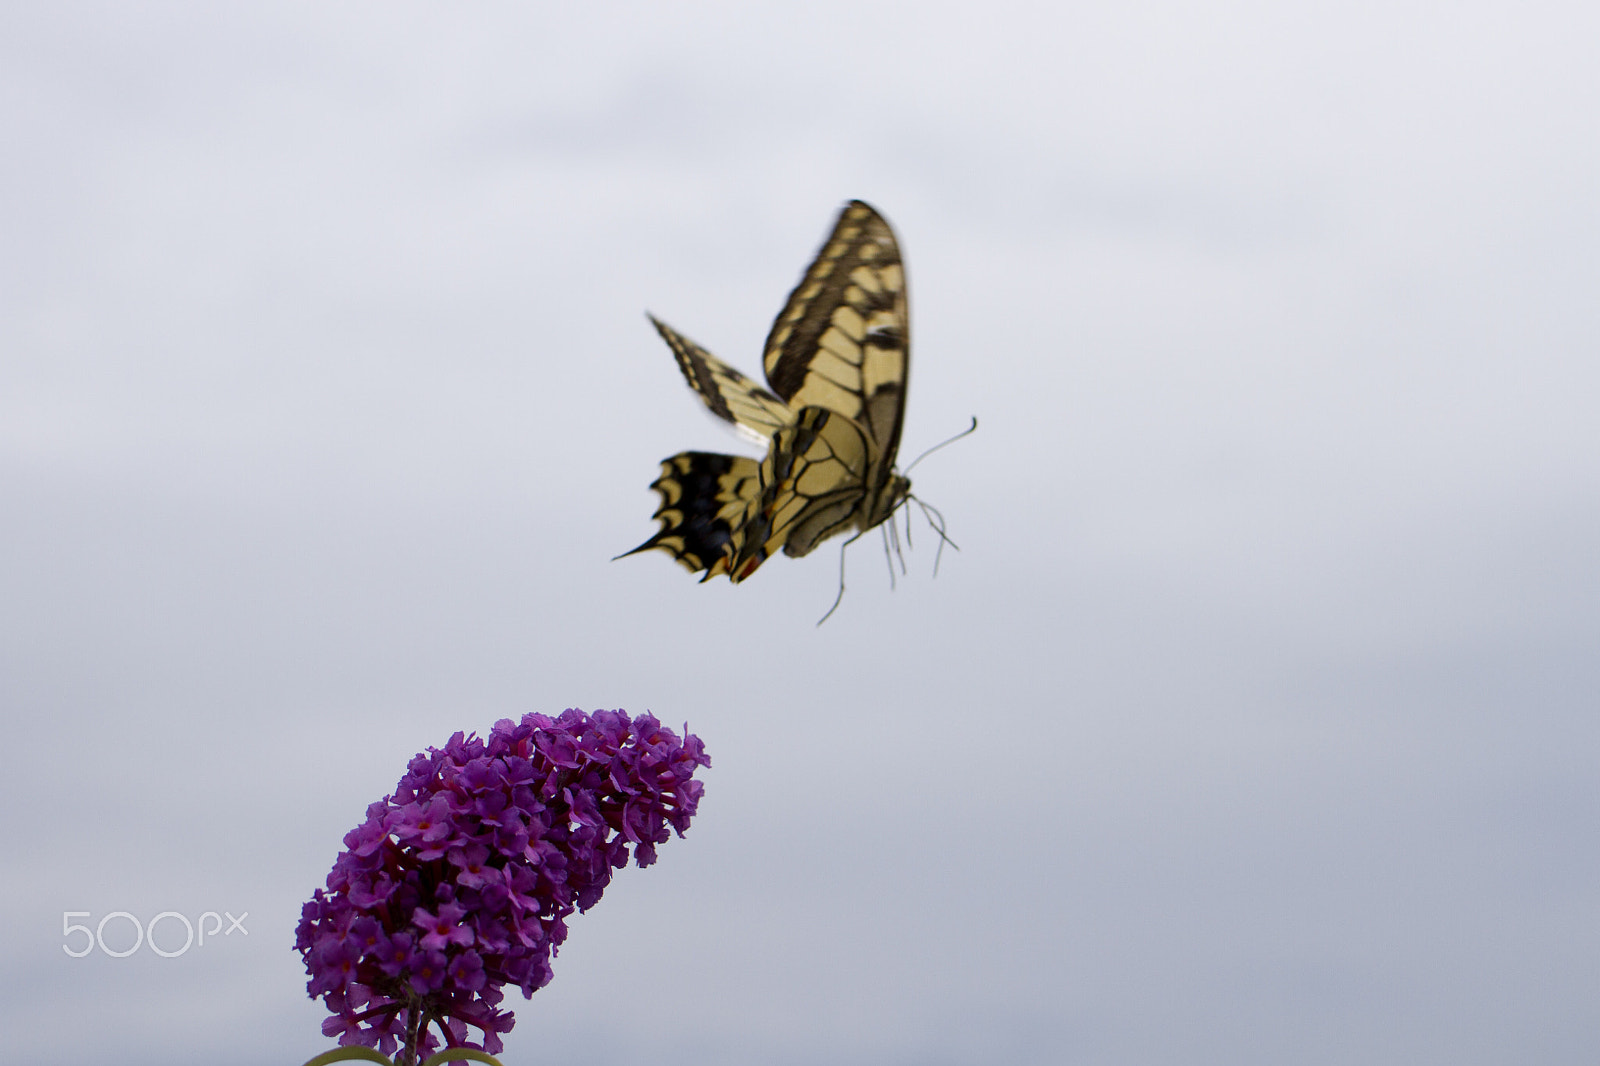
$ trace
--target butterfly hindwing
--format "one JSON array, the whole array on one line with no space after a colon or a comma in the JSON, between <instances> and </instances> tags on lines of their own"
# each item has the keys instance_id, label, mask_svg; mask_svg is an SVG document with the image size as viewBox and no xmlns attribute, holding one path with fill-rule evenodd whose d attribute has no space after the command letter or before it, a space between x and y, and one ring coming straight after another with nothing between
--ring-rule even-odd
<instances>
[{"instance_id":1,"label":"butterfly hindwing","mask_svg":"<svg viewBox=\"0 0 1600 1066\"><path fill-rule=\"evenodd\" d=\"M805 556L820 542L854 524L867 493L864 472L870 467L875 447L857 423L820 407L805 407L794 425L783 428L774 436L769 453L760 466L760 498L749 508L730 569L730 577L736 583L750 576L761 563L780 548L791 557Z\"/></svg>"},{"instance_id":2,"label":"butterfly hindwing","mask_svg":"<svg viewBox=\"0 0 1600 1066\"><path fill-rule=\"evenodd\" d=\"M626 555L661 547L692 572L707 571L702 581L727 571L743 541L747 510L760 494L760 462L748 457L688 450L661 462L661 474L651 486L662 498L654 517L662 523L656 534Z\"/></svg>"}]
</instances>

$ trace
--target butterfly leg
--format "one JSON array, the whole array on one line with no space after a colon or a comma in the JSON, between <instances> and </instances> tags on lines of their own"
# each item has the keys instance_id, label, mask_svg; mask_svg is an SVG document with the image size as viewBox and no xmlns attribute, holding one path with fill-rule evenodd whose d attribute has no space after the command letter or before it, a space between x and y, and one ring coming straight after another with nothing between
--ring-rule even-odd
<instances>
[{"instance_id":1,"label":"butterfly leg","mask_svg":"<svg viewBox=\"0 0 1600 1066\"><path fill-rule=\"evenodd\" d=\"M865 530L858 532L846 540L841 546L839 588L835 600L828 610L817 623L819 627L831 616L840 604L845 591L845 553L847 548L862 536Z\"/></svg>"},{"instance_id":2,"label":"butterfly leg","mask_svg":"<svg viewBox=\"0 0 1600 1066\"><path fill-rule=\"evenodd\" d=\"M910 497L921 509L925 518L940 540L940 544L936 554L933 576L936 577L944 546L948 545L959 552L959 546L947 536L945 522L941 512L936 508L917 497Z\"/></svg>"}]
</instances>

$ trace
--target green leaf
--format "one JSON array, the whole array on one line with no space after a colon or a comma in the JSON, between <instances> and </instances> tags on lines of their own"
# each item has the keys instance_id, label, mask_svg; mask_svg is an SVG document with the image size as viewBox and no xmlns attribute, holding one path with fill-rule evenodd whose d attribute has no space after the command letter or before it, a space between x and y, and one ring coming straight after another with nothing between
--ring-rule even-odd
<instances>
[{"instance_id":1,"label":"green leaf","mask_svg":"<svg viewBox=\"0 0 1600 1066\"><path fill-rule=\"evenodd\" d=\"M370 1047L356 1046L345 1046L319 1055L308 1061L304 1066L324 1066L334 1062L359 1059L394 1066L391 1060Z\"/></svg>"},{"instance_id":2,"label":"green leaf","mask_svg":"<svg viewBox=\"0 0 1600 1066\"><path fill-rule=\"evenodd\" d=\"M483 1051L472 1049L456 1049L446 1048L431 1055L423 1062L421 1066L442 1066L446 1063L468 1059L485 1063L495 1066L503 1066L497 1058Z\"/></svg>"}]
</instances>

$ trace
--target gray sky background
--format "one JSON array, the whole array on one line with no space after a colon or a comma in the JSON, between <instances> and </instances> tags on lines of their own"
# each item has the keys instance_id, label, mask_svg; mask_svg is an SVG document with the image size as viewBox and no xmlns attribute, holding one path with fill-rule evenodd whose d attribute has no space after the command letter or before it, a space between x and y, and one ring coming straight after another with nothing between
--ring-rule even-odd
<instances>
[{"instance_id":1,"label":"gray sky background","mask_svg":"<svg viewBox=\"0 0 1600 1066\"><path fill-rule=\"evenodd\" d=\"M1591 4L1114 4L224 5L6 5L0 27L0 696L13 816L0 901L0 1027L15 1061L298 1064L328 1046L291 942L295 917L368 803L390 791L414 751L524 712L617 706L691 725L715 760L697 824L575 921L551 985L517 1008L507 1064L1594 1063L1600 954L1600 417L1599 18ZM980 417L981 430L918 467L915 491L942 509L962 552L934 559L919 519L908 573L891 593L875 538L853 548L845 604L825 627L838 554L772 561L747 585L697 584L663 555L609 561L650 534L656 462L681 448L740 449L685 388L645 309L751 372L771 320L844 199L870 200L897 226L908 263L914 338L906 459ZM230 910L250 929L174 959L63 955L60 914Z\"/></svg>"}]
</instances>

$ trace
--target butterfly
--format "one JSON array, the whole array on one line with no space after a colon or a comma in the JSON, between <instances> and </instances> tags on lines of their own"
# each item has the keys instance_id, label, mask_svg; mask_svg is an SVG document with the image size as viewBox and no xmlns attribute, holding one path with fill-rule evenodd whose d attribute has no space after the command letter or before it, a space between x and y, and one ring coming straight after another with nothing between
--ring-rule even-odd
<instances>
[{"instance_id":1,"label":"butterfly","mask_svg":"<svg viewBox=\"0 0 1600 1066\"><path fill-rule=\"evenodd\" d=\"M660 495L658 532L627 555L660 547L704 581L723 573L735 584L749 578L774 551L801 558L829 537L854 529L857 536L887 521L910 495L910 481L894 469L903 421L909 357L907 298L903 263L892 228L872 206L855 199L843 208L829 235L774 322L764 348L765 389L651 315L650 320L671 349L686 380L713 413L767 446L764 459L689 450L665 459L651 488Z\"/></svg>"}]
</instances>

